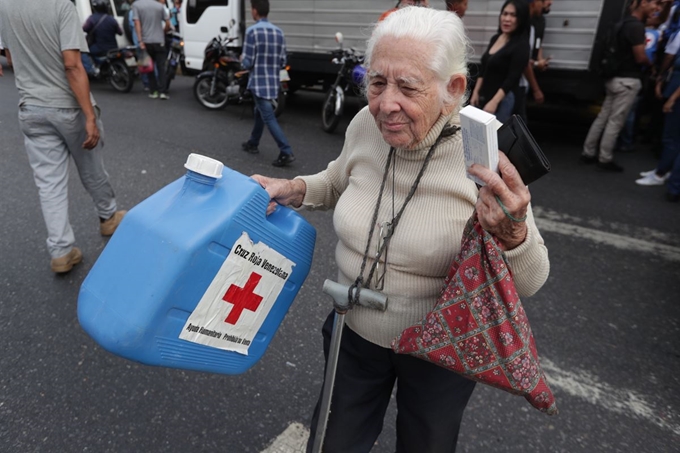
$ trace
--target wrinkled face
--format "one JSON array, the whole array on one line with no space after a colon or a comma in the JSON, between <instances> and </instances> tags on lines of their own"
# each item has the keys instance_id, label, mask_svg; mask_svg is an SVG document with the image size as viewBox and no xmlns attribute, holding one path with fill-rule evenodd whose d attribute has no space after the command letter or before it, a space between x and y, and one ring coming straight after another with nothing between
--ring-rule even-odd
<instances>
[{"instance_id":1,"label":"wrinkled face","mask_svg":"<svg viewBox=\"0 0 680 453\"><path fill-rule=\"evenodd\" d=\"M434 73L427 65L431 52L431 46L404 38L395 39L387 37L381 39L374 48L371 65L368 69L368 88L367 92L370 110L385 141L390 145L397 148L410 148L422 141L441 114L451 112L451 107L445 108L441 98L439 84Z\"/></svg>"},{"instance_id":2,"label":"wrinkled face","mask_svg":"<svg viewBox=\"0 0 680 453\"><path fill-rule=\"evenodd\" d=\"M500 20L500 28L503 33L510 34L516 30L517 26L517 17L515 5L508 3L501 13Z\"/></svg>"}]
</instances>

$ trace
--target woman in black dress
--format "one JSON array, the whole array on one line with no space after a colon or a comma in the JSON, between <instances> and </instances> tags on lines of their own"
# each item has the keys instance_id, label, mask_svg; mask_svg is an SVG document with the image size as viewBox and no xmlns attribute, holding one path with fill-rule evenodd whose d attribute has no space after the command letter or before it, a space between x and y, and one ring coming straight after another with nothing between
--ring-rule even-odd
<instances>
[{"instance_id":1,"label":"woman in black dress","mask_svg":"<svg viewBox=\"0 0 680 453\"><path fill-rule=\"evenodd\" d=\"M471 104L495 115L499 121L504 122L510 118L514 105L514 91L518 86L520 78L529 61L530 55L529 32L529 8L526 0L506 0L501 10L498 32L492 38L481 60L480 75L477 80L470 100Z\"/></svg>"}]
</instances>

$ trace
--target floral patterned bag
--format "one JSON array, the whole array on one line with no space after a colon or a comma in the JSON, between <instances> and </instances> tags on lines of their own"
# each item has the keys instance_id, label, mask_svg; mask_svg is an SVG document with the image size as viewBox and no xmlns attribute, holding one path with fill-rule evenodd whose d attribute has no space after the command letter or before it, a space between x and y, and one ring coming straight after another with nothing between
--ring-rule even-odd
<instances>
[{"instance_id":1,"label":"floral patterned bag","mask_svg":"<svg viewBox=\"0 0 680 453\"><path fill-rule=\"evenodd\" d=\"M412 355L434 363L473 380L525 397L532 406L550 415L557 414L555 400L539 363L534 340L528 320L517 293L511 273L502 251L494 238L480 226L475 212L466 225L459 254L454 261L436 306L421 322L404 330L391 344L395 352Z\"/></svg>"}]
</instances>

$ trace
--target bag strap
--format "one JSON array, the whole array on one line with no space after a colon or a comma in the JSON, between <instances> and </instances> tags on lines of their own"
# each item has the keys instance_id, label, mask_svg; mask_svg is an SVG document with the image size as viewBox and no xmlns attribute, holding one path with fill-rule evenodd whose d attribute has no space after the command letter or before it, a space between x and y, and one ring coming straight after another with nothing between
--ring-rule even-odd
<instances>
[{"instance_id":1,"label":"bag strap","mask_svg":"<svg viewBox=\"0 0 680 453\"><path fill-rule=\"evenodd\" d=\"M385 253L394 232L397 226L405 208L413 197L424 173L434 152L443 138L449 137L455 135L461 128L455 125L447 124L442 130L432 146L430 148L425 158L418 174L398 213L394 215L390 223L390 229L375 257L366 280L363 277L369 253L371 241L375 227L386 182L390 167L393 163L394 156L396 151L394 147L390 147L384 171L383 178L371 222L365 251L363 257L359 274L354 283L349 287L348 294L348 301L350 308L359 303L360 289L368 287L376 270L379 259Z\"/></svg>"},{"instance_id":2,"label":"bag strap","mask_svg":"<svg viewBox=\"0 0 680 453\"><path fill-rule=\"evenodd\" d=\"M104 13L100 19L88 33L88 35L92 34L101 23L106 19L107 15L105 14Z\"/></svg>"}]
</instances>

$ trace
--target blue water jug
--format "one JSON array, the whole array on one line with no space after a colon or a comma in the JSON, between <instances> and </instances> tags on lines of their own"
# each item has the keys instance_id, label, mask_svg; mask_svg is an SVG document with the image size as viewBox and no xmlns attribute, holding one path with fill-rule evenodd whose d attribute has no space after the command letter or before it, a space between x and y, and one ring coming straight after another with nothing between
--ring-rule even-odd
<instances>
[{"instance_id":1,"label":"blue water jug","mask_svg":"<svg viewBox=\"0 0 680 453\"><path fill-rule=\"evenodd\" d=\"M187 173L129 211L81 286L78 302L78 319L84 330L105 349L117 355L146 364L226 374L244 373L262 357L310 270L316 235L315 229L293 210L279 206L270 216L265 215L270 197L256 181L223 166L221 162L192 153L186 162Z\"/></svg>"}]
</instances>

